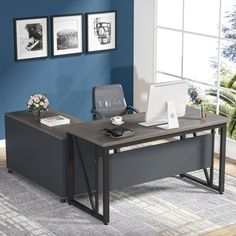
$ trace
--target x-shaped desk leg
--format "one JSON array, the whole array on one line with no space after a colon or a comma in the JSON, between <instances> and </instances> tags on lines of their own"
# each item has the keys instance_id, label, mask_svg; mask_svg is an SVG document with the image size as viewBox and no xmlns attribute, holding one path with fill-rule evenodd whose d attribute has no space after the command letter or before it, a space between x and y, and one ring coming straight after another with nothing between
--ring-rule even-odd
<instances>
[{"instance_id":1,"label":"x-shaped desk leg","mask_svg":"<svg viewBox=\"0 0 236 236\"><path fill-rule=\"evenodd\" d=\"M86 167L81 151L80 145L77 137L71 134L68 134L68 154L69 152L68 161L68 168L67 172L68 180L67 186L68 184L67 193L68 203L80 209L98 219L102 221L106 226L109 222L110 212L109 203L110 205L109 198L109 150L105 149L100 149L96 146L95 161L95 189L94 194L90 184ZM85 178L86 186L91 206L90 208L79 202L74 199L75 193L75 150L76 150L82 169L83 174ZM99 169L99 158L101 154L103 166L102 177L103 185L103 214L99 214L99 174L100 176Z\"/></svg>"},{"instance_id":2,"label":"x-shaped desk leg","mask_svg":"<svg viewBox=\"0 0 236 236\"><path fill-rule=\"evenodd\" d=\"M226 124L219 126L220 132L220 146L219 165L219 181L218 186L213 184L214 166L214 146L215 130L213 129L211 130L212 136L212 163L210 169L210 177L207 170L208 169L204 169L203 168L206 179L206 181L196 177L189 174L181 174L180 176L201 184L218 191L222 195L224 191L225 179L225 162L226 142ZM185 136L181 136L181 140L185 138ZM193 135L196 136L196 134Z\"/></svg>"}]
</instances>

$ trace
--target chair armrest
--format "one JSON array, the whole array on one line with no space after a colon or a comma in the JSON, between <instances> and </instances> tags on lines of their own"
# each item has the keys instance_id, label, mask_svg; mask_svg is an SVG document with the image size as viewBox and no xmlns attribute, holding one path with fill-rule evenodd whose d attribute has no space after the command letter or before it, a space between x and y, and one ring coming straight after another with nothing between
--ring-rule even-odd
<instances>
[{"instance_id":1,"label":"chair armrest","mask_svg":"<svg viewBox=\"0 0 236 236\"><path fill-rule=\"evenodd\" d=\"M139 113L139 110L132 106L127 106L127 110L134 111L132 112Z\"/></svg>"},{"instance_id":2,"label":"chair armrest","mask_svg":"<svg viewBox=\"0 0 236 236\"><path fill-rule=\"evenodd\" d=\"M94 109L91 109L91 114L96 116L100 119L106 118L103 116L103 115Z\"/></svg>"}]
</instances>

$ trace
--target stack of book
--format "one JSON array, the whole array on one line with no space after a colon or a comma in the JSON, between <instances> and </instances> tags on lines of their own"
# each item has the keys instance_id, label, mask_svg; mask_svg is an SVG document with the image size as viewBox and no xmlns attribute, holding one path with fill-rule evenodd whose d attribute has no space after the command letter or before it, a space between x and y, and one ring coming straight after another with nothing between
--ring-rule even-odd
<instances>
[{"instance_id":1,"label":"stack of book","mask_svg":"<svg viewBox=\"0 0 236 236\"><path fill-rule=\"evenodd\" d=\"M52 117L44 118L40 120L40 124L41 123L45 125L50 127L57 126L61 125L70 124L70 119L67 118L62 116L54 116Z\"/></svg>"}]
</instances>

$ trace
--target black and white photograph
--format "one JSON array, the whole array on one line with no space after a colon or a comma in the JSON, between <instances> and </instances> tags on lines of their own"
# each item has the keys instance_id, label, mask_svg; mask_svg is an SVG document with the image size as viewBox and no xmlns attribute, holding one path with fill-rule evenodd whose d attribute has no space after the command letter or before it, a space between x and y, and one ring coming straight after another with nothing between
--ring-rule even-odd
<instances>
[{"instance_id":1,"label":"black and white photograph","mask_svg":"<svg viewBox=\"0 0 236 236\"><path fill-rule=\"evenodd\" d=\"M115 10L110 12L88 13L86 14L87 24L87 52L92 52L108 50L112 50L116 49L116 14Z\"/></svg>"},{"instance_id":2,"label":"black and white photograph","mask_svg":"<svg viewBox=\"0 0 236 236\"><path fill-rule=\"evenodd\" d=\"M48 56L48 26L47 17L37 17L33 18L28 18L14 19L15 35L15 59L18 60L24 60L38 58L43 58Z\"/></svg>"},{"instance_id":3,"label":"black and white photograph","mask_svg":"<svg viewBox=\"0 0 236 236\"><path fill-rule=\"evenodd\" d=\"M82 33L83 21L82 14L75 14L71 15L51 16L52 30L52 55L54 56L58 56L75 54L79 54L83 52L83 40Z\"/></svg>"}]
</instances>

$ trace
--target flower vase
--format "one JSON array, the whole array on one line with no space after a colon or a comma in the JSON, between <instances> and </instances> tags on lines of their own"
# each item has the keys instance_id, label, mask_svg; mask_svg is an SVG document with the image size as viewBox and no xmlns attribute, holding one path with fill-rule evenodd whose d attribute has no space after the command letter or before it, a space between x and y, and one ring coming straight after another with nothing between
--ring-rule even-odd
<instances>
[{"instance_id":1,"label":"flower vase","mask_svg":"<svg viewBox=\"0 0 236 236\"><path fill-rule=\"evenodd\" d=\"M40 110L34 110L33 113L37 120L38 120L39 122L42 117L42 111Z\"/></svg>"},{"instance_id":2,"label":"flower vase","mask_svg":"<svg viewBox=\"0 0 236 236\"><path fill-rule=\"evenodd\" d=\"M207 105L205 103L201 103L203 104L200 104L200 115L202 120L206 120L208 114L207 109Z\"/></svg>"}]
</instances>

